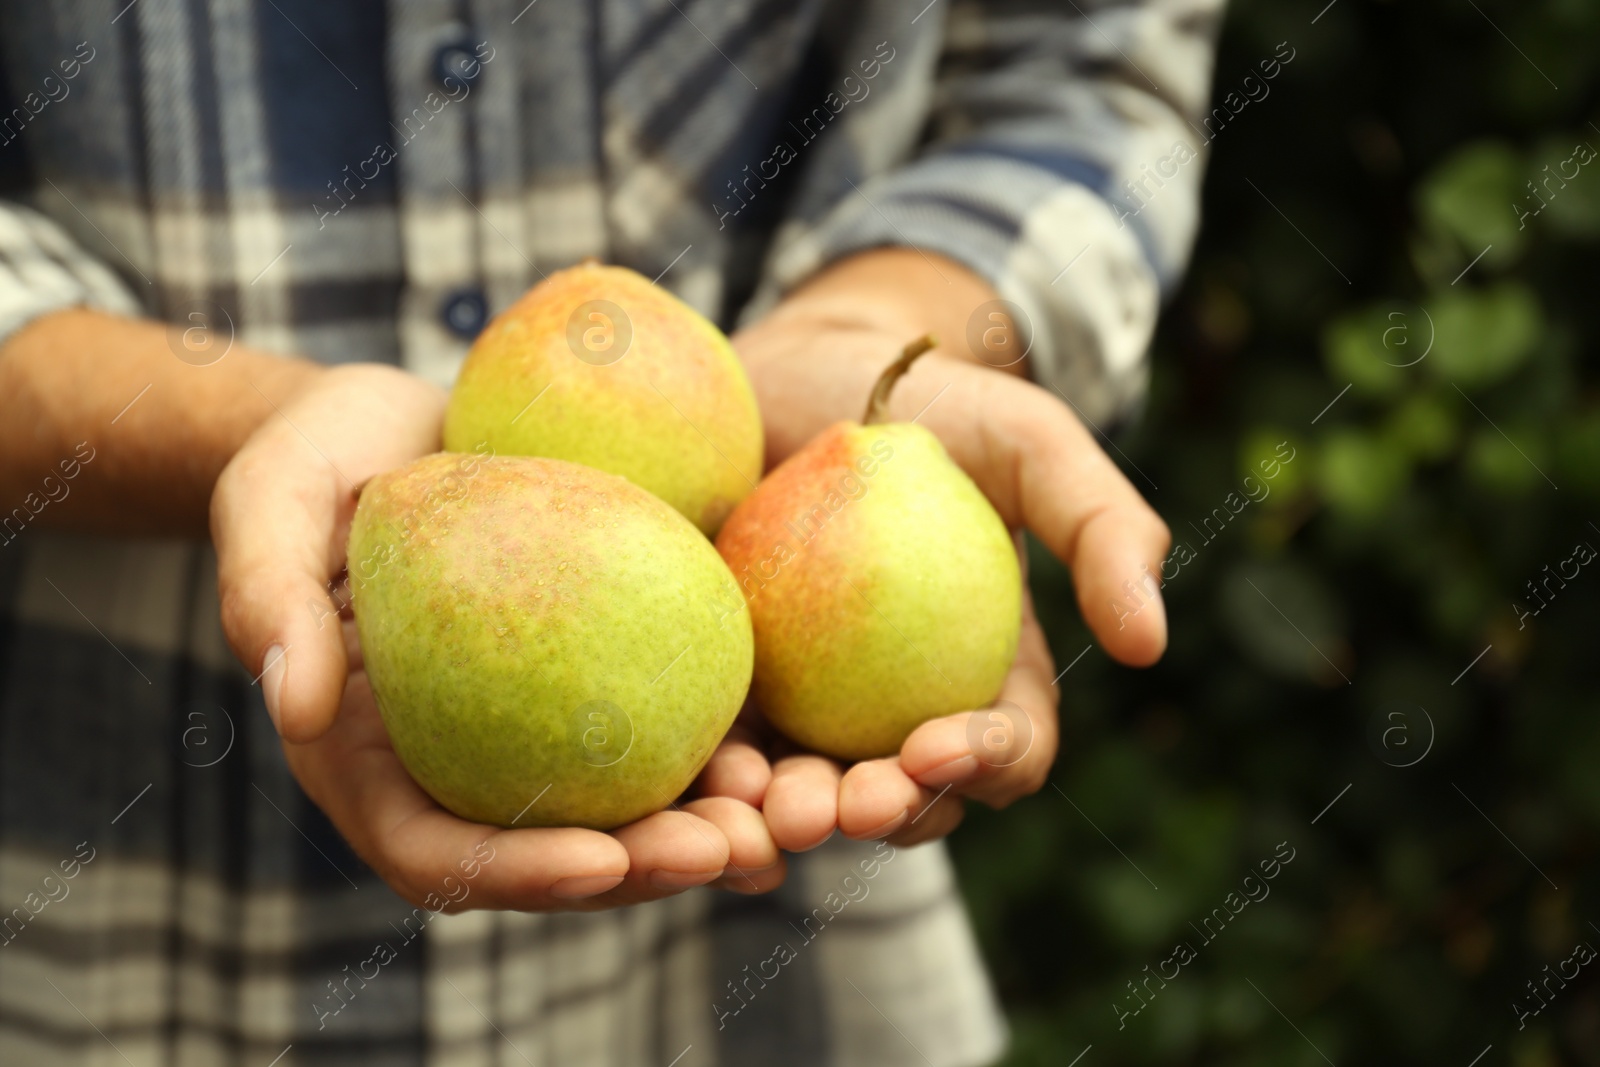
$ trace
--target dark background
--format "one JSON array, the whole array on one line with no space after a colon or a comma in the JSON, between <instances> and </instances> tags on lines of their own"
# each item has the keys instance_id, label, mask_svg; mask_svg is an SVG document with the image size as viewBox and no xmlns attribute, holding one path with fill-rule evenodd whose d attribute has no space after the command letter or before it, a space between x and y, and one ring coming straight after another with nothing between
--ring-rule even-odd
<instances>
[{"instance_id":1,"label":"dark background","mask_svg":"<svg viewBox=\"0 0 1600 1067\"><path fill-rule=\"evenodd\" d=\"M1444 1064L1489 1066L1600 1062L1600 960L1588 965L1540 1011L1526 986L1586 943L1600 949L1600 703L1595 688L1600 559L1583 567L1519 628L1518 608L1539 607L1526 588L1562 567L1581 541L1600 549L1600 400L1594 358L1600 227L1600 158L1580 165L1574 146L1600 150L1600 5L1590 0L1339 0L1313 24L1324 0L1232 4L1213 82L1220 97L1287 40L1297 58L1215 138L1194 268L1159 329L1153 399L1140 422L1117 437L1124 469L1196 555L1167 587L1172 647L1157 668L1134 672L1091 650L1063 677L1063 744L1051 787L1002 814L975 810L953 840L961 878L1016 1036L1009 1063L1065 1065L1091 1044L1080 1064ZM1035 592L1061 668L1090 644L1063 568L1035 550ZM1209 544L1194 528L1284 439L1296 451L1262 503L1251 503ZM1285 840L1296 858L1208 944L1192 929ZM1126 986L1168 957L1181 940L1197 954L1122 1030L1114 1006L1137 1007ZM1551 179L1543 210L1528 191L1566 162L1567 184Z\"/></svg>"}]
</instances>

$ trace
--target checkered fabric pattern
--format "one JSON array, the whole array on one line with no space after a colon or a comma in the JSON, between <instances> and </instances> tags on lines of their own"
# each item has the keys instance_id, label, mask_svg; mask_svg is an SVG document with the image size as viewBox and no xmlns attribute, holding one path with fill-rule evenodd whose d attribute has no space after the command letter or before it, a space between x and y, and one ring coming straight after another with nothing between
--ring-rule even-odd
<instances>
[{"instance_id":1,"label":"checkered fabric pattern","mask_svg":"<svg viewBox=\"0 0 1600 1067\"><path fill-rule=\"evenodd\" d=\"M382 360L447 384L484 320L550 271L591 255L642 271L728 327L761 311L825 264L865 247L905 244L968 263L1024 311L1033 328L1032 366L1098 422L1138 402L1159 296L1175 282L1195 231L1200 162L1152 184L1145 165L1202 140L1189 123L1205 104L1220 0L913 0L32 0L0 7L0 338L51 310L82 304L181 323L225 319L248 345L331 361ZM362 865L291 779L251 681L230 658L218 626L214 559L204 544L55 535L27 525L0 525L0 1062L8 1064L636 1064L977 1065L998 1056L1005 1034L941 845L892 852L838 841L800 858L781 892L754 900L700 890L654 905L592 915L416 914Z\"/></svg>"}]
</instances>

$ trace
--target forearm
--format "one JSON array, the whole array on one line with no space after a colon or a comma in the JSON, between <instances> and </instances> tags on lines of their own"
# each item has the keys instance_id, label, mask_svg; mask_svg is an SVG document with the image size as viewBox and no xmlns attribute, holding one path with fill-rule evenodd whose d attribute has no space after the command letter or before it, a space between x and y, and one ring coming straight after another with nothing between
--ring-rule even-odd
<instances>
[{"instance_id":1,"label":"forearm","mask_svg":"<svg viewBox=\"0 0 1600 1067\"><path fill-rule=\"evenodd\" d=\"M0 540L9 540L26 524L109 533L205 535L210 492L222 468L252 431L321 371L312 363L251 352L236 344L217 362L200 367L178 359L169 345L165 324L76 309L43 316L16 333L0 348L0 352L0 523L9 518Z\"/></svg>"}]
</instances>

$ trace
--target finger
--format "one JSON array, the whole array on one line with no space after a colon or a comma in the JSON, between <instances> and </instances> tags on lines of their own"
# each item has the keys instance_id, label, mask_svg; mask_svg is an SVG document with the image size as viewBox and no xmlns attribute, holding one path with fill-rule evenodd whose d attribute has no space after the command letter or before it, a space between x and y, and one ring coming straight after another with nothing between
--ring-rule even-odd
<instances>
[{"instance_id":1,"label":"finger","mask_svg":"<svg viewBox=\"0 0 1600 1067\"><path fill-rule=\"evenodd\" d=\"M900 402L915 405L919 393L951 384L948 397L930 408L925 421L942 440L957 463L967 470L1010 525L1025 525L1071 569L1080 610L1102 647L1119 662L1142 666L1155 662L1166 646L1166 617L1159 589L1161 568L1171 537L1164 523L1119 470L1069 403L1055 392L977 367L942 364L919 380L909 374L904 384L916 386Z\"/></svg>"},{"instance_id":2,"label":"finger","mask_svg":"<svg viewBox=\"0 0 1600 1067\"><path fill-rule=\"evenodd\" d=\"M736 723L714 752L692 788L694 795L707 797L716 796L734 798L755 809L760 809L772 778L772 769L752 730L743 724Z\"/></svg>"},{"instance_id":3,"label":"finger","mask_svg":"<svg viewBox=\"0 0 1600 1067\"><path fill-rule=\"evenodd\" d=\"M1134 666L1154 663L1166 646L1166 619L1158 588L1161 567L1170 537L1165 525L1113 463L1064 395L988 368L935 354L918 361L898 384L889 402L893 419L918 421L936 433L950 454L988 496L1009 526L1027 525L1072 570L1080 606L1093 633L1112 657ZM784 397L768 424L769 459L780 459L798 449L823 426L856 408L884 363L865 361L842 330L835 349L809 347L804 360L756 355L753 367L762 395ZM745 331L742 350L754 354L766 342Z\"/></svg>"},{"instance_id":4,"label":"finger","mask_svg":"<svg viewBox=\"0 0 1600 1067\"><path fill-rule=\"evenodd\" d=\"M211 526L218 557L218 588L223 628L237 657L259 679L269 714L280 734L292 742L308 742L323 733L334 720L348 668L338 605L330 596L327 584L341 563L342 549L335 544L338 528L345 527L354 508L354 491L339 488L325 460L303 442L298 445L265 428L238 454L218 480L212 499Z\"/></svg>"},{"instance_id":5,"label":"finger","mask_svg":"<svg viewBox=\"0 0 1600 1067\"><path fill-rule=\"evenodd\" d=\"M729 845L728 865L722 877L712 884L737 892L750 894L767 892L781 885L785 874L784 860L760 812L748 804L728 797L707 797L684 804L683 809L708 821L722 832Z\"/></svg>"},{"instance_id":6,"label":"finger","mask_svg":"<svg viewBox=\"0 0 1600 1067\"><path fill-rule=\"evenodd\" d=\"M629 870L623 884L606 896L609 903L635 904L668 896L711 882L723 875L729 861L730 843L718 827L704 818L680 809L671 809L651 815L613 831L612 836L626 848L629 856Z\"/></svg>"},{"instance_id":7,"label":"finger","mask_svg":"<svg viewBox=\"0 0 1600 1067\"><path fill-rule=\"evenodd\" d=\"M364 674L351 677L338 725L312 744L283 746L298 780L360 856L403 897L419 907L452 911L478 907L554 911L617 886L629 870L627 848L606 834L584 829L501 829L460 819L439 807L408 775L389 744Z\"/></svg>"},{"instance_id":8,"label":"finger","mask_svg":"<svg viewBox=\"0 0 1600 1067\"><path fill-rule=\"evenodd\" d=\"M774 840L780 848L792 852L801 852L818 846L830 836L837 825L841 769L833 761L817 755L798 755L782 759L775 765L763 806L763 813Z\"/></svg>"},{"instance_id":9,"label":"finger","mask_svg":"<svg viewBox=\"0 0 1600 1067\"><path fill-rule=\"evenodd\" d=\"M438 447L445 392L391 367L353 365L324 371L317 385L263 424L220 475L212 497L211 526L218 557L218 579L224 629L237 656L260 680L270 714L282 737L302 744L322 734L335 719L348 670L338 618L350 601L329 595L329 581L341 570L359 483Z\"/></svg>"},{"instance_id":10,"label":"finger","mask_svg":"<svg viewBox=\"0 0 1600 1067\"><path fill-rule=\"evenodd\" d=\"M886 839L888 843L897 847L908 847L944 837L955 830L963 820L965 812L965 799L951 791L938 796L928 805L914 814L910 820Z\"/></svg>"},{"instance_id":11,"label":"finger","mask_svg":"<svg viewBox=\"0 0 1600 1067\"><path fill-rule=\"evenodd\" d=\"M1058 692L1053 682L1054 662L1032 609L1031 598L1025 592L1023 625L1019 641L1018 656L992 709L948 716L922 724L907 738L900 752L900 767L925 788L951 788L954 792L1000 808L1043 787L1056 756L1059 736Z\"/></svg>"},{"instance_id":12,"label":"finger","mask_svg":"<svg viewBox=\"0 0 1600 1067\"><path fill-rule=\"evenodd\" d=\"M447 911L483 908L541 911L571 907L618 887L624 880L629 864L627 849L607 834L580 828L537 828L504 830L467 822L434 805L396 826L386 840L384 852L393 874L385 879L395 886L397 880L412 890L402 896L437 911L442 897Z\"/></svg>"},{"instance_id":13,"label":"finger","mask_svg":"<svg viewBox=\"0 0 1600 1067\"><path fill-rule=\"evenodd\" d=\"M1154 663L1165 650L1167 631L1164 603L1159 591L1162 561L1172 540L1168 528L1065 404L1041 394L1043 411L1022 424L1019 471L1023 522L1071 569L1080 612L1103 648L1115 659L1138 667Z\"/></svg>"},{"instance_id":14,"label":"finger","mask_svg":"<svg viewBox=\"0 0 1600 1067\"><path fill-rule=\"evenodd\" d=\"M934 799L934 793L923 789L902 770L897 757L859 762L845 772L839 787L839 828L847 836L856 840L871 840L885 837L904 826Z\"/></svg>"},{"instance_id":15,"label":"finger","mask_svg":"<svg viewBox=\"0 0 1600 1067\"><path fill-rule=\"evenodd\" d=\"M787 860L781 856L773 866L763 870L736 871L732 868L721 877L708 884L711 888L720 889L751 896L764 894L780 888L787 877Z\"/></svg>"}]
</instances>

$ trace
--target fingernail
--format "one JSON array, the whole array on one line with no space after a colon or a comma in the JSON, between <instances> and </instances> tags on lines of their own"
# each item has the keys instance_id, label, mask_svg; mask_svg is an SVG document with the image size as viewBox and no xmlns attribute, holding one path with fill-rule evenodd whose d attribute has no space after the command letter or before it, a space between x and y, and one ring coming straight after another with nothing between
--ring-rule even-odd
<instances>
[{"instance_id":1,"label":"fingernail","mask_svg":"<svg viewBox=\"0 0 1600 1067\"><path fill-rule=\"evenodd\" d=\"M724 871L690 872L669 871L657 869L649 874L648 881L654 888L665 890L682 890L706 884L720 877Z\"/></svg>"},{"instance_id":2,"label":"fingernail","mask_svg":"<svg viewBox=\"0 0 1600 1067\"><path fill-rule=\"evenodd\" d=\"M563 899L572 900L594 896L614 888L624 880L622 875L615 876L579 876L560 879L552 885L549 892L552 896Z\"/></svg>"},{"instance_id":3,"label":"fingernail","mask_svg":"<svg viewBox=\"0 0 1600 1067\"><path fill-rule=\"evenodd\" d=\"M280 716L280 705L281 693L287 672L286 652L281 645L273 645L267 651L264 657L260 681L267 710L275 731L281 733Z\"/></svg>"},{"instance_id":4,"label":"fingernail","mask_svg":"<svg viewBox=\"0 0 1600 1067\"><path fill-rule=\"evenodd\" d=\"M852 835L855 839L864 841L877 839L888 836L903 825L909 816L909 811L902 811L898 816L863 834Z\"/></svg>"},{"instance_id":5,"label":"fingernail","mask_svg":"<svg viewBox=\"0 0 1600 1067\"><path fill-rule=\"evenodd\" d=\"M936 766L924 772L911 776L922 786L932 788L940 788L968 778L977 770L978 759L973 755L969 754Z\"/></svg>"}]
</instances>

